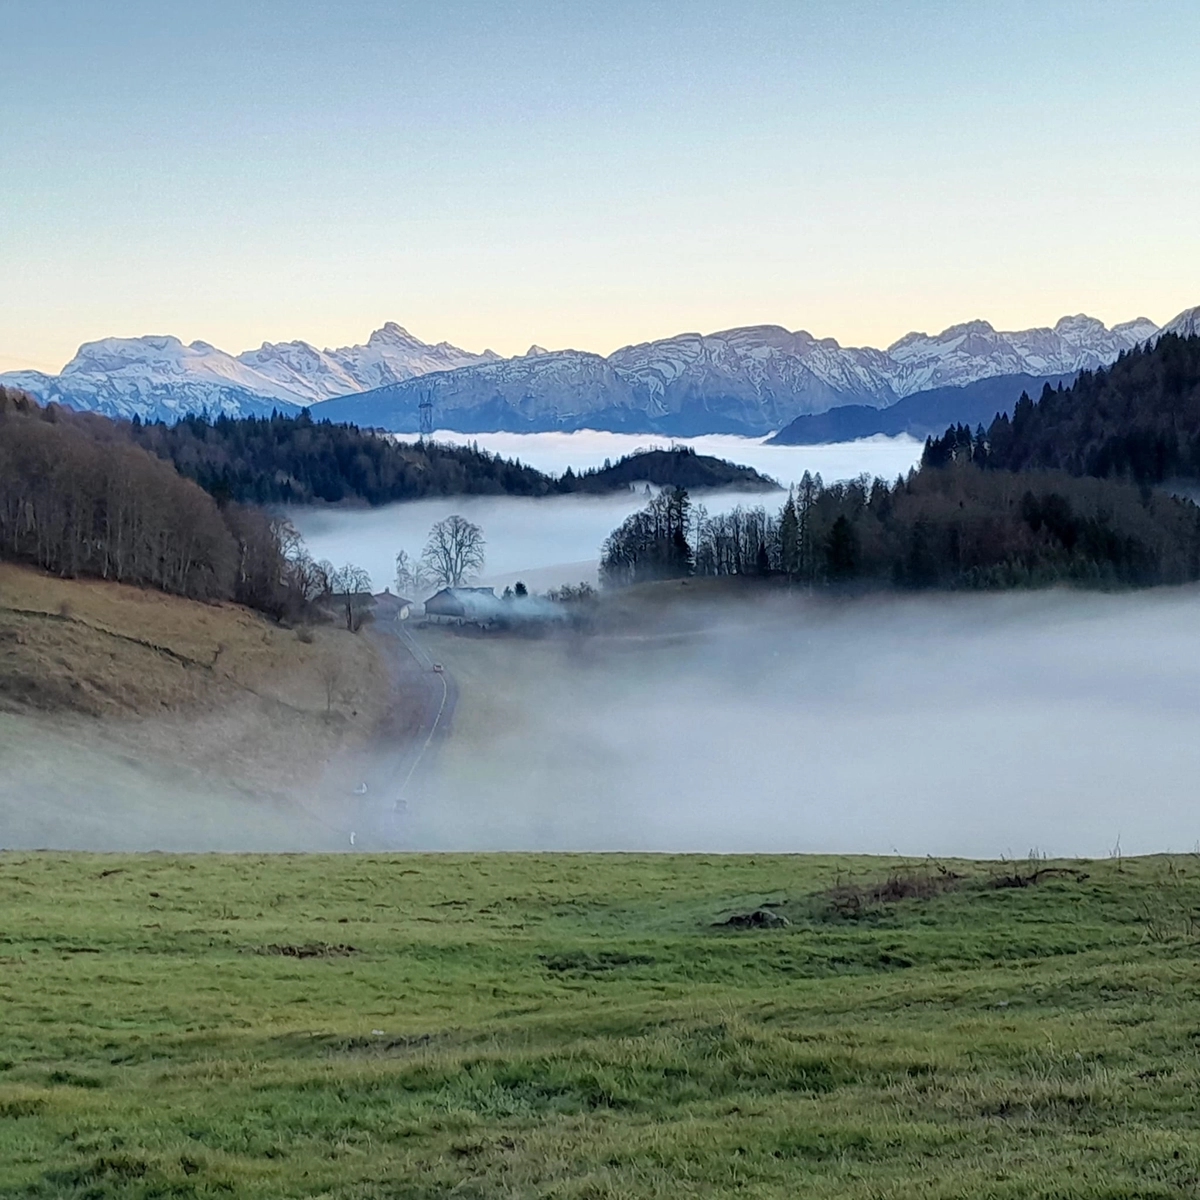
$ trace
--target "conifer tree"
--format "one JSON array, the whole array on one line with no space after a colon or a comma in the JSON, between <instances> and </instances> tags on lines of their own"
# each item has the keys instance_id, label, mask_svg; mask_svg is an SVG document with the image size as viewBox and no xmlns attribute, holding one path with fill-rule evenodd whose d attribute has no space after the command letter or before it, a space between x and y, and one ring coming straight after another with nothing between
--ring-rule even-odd
<instances>
[{"instance_id":1,"label":"conifer tree","mask_svg":"<svg viewBox=\"0 0 1200 1200\"><path fill-rule=\"evenodd\" d=\"M800 542L801 530L794 497L794 489L789 489L788 498L783 508L780 520L779 537L781 568L789 580L795 578L800 569Z\"/></svg>"}]
</instances>

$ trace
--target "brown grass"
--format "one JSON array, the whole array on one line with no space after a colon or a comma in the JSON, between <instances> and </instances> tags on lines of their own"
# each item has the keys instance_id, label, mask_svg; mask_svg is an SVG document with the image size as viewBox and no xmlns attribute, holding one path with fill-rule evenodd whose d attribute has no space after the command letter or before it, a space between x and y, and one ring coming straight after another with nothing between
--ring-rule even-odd
<instances>
[{"instance_id":1,"label":"brown grass","mask_svg":"<svg viewBox=\"0 0 1200 1200\"><path fill-rule=\"evenodd\" d=\"M388 675L371 638L324 626L303 639L245 608L230 604L208 605L137 588L94 580L66 580L12 564L0 564L0 708L61 731L75 726L84 740L90 730L78 718L100 718L104 741L118 743L138 756L152 756L223 776L253 790L279 791L312 778L316 767L341 749L365 743L392 700ZM330 712L323 676L330 661L340 661L342 680Z\"/></svg>"}]
</instances>

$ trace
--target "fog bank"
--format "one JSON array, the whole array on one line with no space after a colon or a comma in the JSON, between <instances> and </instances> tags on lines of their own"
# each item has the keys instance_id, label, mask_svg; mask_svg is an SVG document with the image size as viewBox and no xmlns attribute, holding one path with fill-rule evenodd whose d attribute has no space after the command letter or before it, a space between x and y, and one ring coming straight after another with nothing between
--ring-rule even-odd
<instances>
[{"instance_id":1,"label":"fog bank","mask_svg":"<svg viewBox=\"0 0 1200 1200\"><path fill-rule=\"evenodd\" d=\"M673 438L582 430L577 432L464 434L453 431L439 431L432 435L435 440L464 445L476 443L483 449L519 460L547 473L561 474L569 467L578 472L641 450L685 444L701 455L711 455L751 467L779 481L785 487L801 478L805 471L822 474L826 482L856 477L864 472L890 479L919 462L923 443L906 435L888 437L880 435L856 441L812 446L771 446L765 440L731 435L707 435L690 438Z\"/></svg>"},{"instance_id":2,"label":"fog bank","mask_svg":"<svg viewBox=\"0 0 1200 1200\"><path fill-rule=\"evenodd\" d=\"M88 849L249 850L382 849L892 853L1020 858L1032 849L1058 856L1190 850L1200 842L1200 619L1200 588L1090 596L1067 592L813 600L777 591L718 605L699 602L644 614L611 636L460 635L433 628L417 636L447 668L459 695L448 740L434 745L397 815L390 808L412 761L407 742L340 763L327 810L305 797L259 799L195 770L144 760L105 742L102 724L0 715L0 846ZM353 784L372 781L356 817ZM372 834L365 823L385 808L389 819Z\"/></svg>"},{"instance_id":3,"label":"fog bank","mask_svg":"<svg viewBox=\"0 0 1200 1200\"><path fill-rule=\"evenodd\" d=\"M481 581L501 588L520 579L540 591L564 583L595 582L600 548L605 536L645 502L641 492L625 491L602 496L571 495L533 499L514 497L444 497L397 504L377 509L296 508L288 512L315 558L359 564L370 573L376 590L392 584L396 551L403 549L418 557L433 523L457 511L483 528L487 542L487 562ZM770 447L752 439L716 436L681 440L703 452L753 466L785 483L811 469L830 481L868 473L892 478L909 469L920 456L920 444L910 438L878 439L818 447ZM579 433L539 434L435 435L440 439L478 445L558 474L569 465L578 470L601 465L605 457L616 458L637 448L671 444L668 440L588 431ZM738 504L780 506L784 497L780 493L697 493L695 499L714 514Z\"/></svg>"},{"instance_id":4,"label":"fog bank","mask_svg":"<svg viewBox=\"0 0 1200 1200\"><path fill-rule=\"evenodd\" d=\"M1141 595L1085 596L1066 592L787 604L768 614L739 606L709 611L709 629L686 637L639 637L513 653L486 729L469 720L470 692L460 701L467 739L449 744L443 785L412 813L407 844L422 849L894 852L910 855L1023 856L1032 848L1060 856L1192 849L1200 839L1200 737L1200 591L1190 588ZM447 661L472 659L445 640Z\"/></svg>"}]
</instances>

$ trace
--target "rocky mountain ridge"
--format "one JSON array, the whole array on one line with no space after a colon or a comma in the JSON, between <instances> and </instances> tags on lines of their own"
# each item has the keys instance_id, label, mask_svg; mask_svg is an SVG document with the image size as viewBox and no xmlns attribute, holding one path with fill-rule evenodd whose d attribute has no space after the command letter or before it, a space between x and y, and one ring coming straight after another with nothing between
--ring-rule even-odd
<instances>
[{"instance_id":1,"label":"rocky mountain ridge","mask_svg":"<svg viewBox=\"0 0 1200 1200\"><path fill-rule=\"evenodd\" d=\"M537 353L420 377L360 395L347 396L318 405L313 414L406 433L417 430L421 404L431 404L435 426L467 432L595 429L686 436L704 433L733 433L758 436L783 428L796 418L854 404L882 410L923 391L967 386L991 378L1068 375L1110 364L1120 353L1153 337L1159 328L1145 317L1109 328L1094 318L1080 315L1062 318L1054 327L1002 333L983 320L954 326L936 335L910 333L885 350L843 347L835 340L775 326L742 327L708 335L688 334L622 348L606 357L573 350Z\"/></svg>"},{"instance_id":2,"label":"rocky mountain ridge","mask_svg":"<svg viewBox=\"0 0 1200 1200\"><path fill-rule=\"evenodd\" d=\"M500 360L491 350L476 354L445 343L426 344L392 321L372 333L365 344L320 351L307 342L268 343L234 356L202 340L186 344L175 336L113 337L83 344L58 376L26 370L0 375L0 383L24 389L43 402L53 401L115 417L173 421L194 411L233 416L268 415L272 410L291 411L331 397L364 392L430 372Z\"/></svg>"},{"instance_id":3,"label":"rocky mountain ridge","mask_svg":"<svg viewBox=\"0 0 1200 1200\"><path fill-rule=\"evenodd\" d=\"M432 403L435 426L466 432L567 430L589 428L678 435L721 432L760 435L780 429L796 418L852 404L881 410L917 393L1006 377L1066 374L1109 364L1123 351L1156 336L1159 327L1145 317L1111 327L1083 314L1061 318L1054 326L1004 333L982 319L955 325L935 335L912 332L885 349L843 347L835 340L777 326L746 326L706 335L691 333L624 347L607 356L576 350L549 351L534 344L526 354L506 359L489 350L477 354L443 342L425 343L392 321L375 331L363 345L321 350L304 341L266 344L235 356L199 340L186 346L175 337L112 338L86 343L58 376L28 371L0 375L0 383L24 388L40 399L119 416L172 421L190 412L254 415L314 405L314 416L406 432L417 431L421 403ZM1162 328L1179 331L1200 326L1200 309L1190 309Z\"/></svg>"}]
</instances>

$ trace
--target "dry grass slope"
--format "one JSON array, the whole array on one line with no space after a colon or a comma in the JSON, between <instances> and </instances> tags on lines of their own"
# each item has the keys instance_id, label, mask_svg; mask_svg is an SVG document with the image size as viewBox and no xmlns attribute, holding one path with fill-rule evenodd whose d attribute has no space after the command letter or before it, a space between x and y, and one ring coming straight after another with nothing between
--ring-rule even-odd
<instances>
[{"instance_id":1,"label":"dry grass slope","mask_svg":"<svg viewBox=\"0 0 1200 1200\"><path fill-rule=\"evenodd\" d=\"M94 580L65 580L12 564L0 564L0 747L13 770L0 784L0 842L25 844L39 826L34 796L84 806L98 785L129 775L117 792L132 796L142 785L159 790L174 771L180 794L215 789L251 798L306 798L320 781L325 763L363 747L393 699L392 683L374 640L328 626L300 632L279 627L249 610L230 604L202 604L157 592ZM46 826L48 844L111 844L61 841L52 822Z\"/></svg>"}]
</instances>

